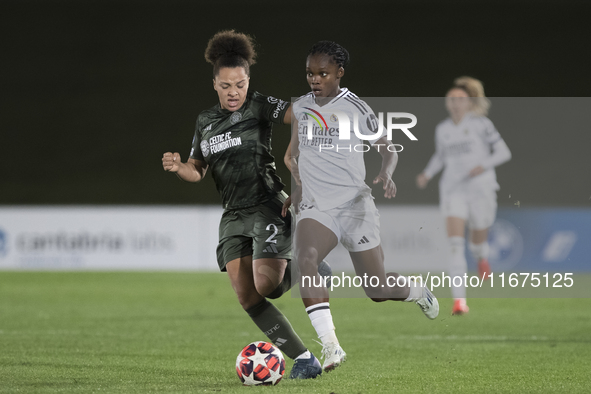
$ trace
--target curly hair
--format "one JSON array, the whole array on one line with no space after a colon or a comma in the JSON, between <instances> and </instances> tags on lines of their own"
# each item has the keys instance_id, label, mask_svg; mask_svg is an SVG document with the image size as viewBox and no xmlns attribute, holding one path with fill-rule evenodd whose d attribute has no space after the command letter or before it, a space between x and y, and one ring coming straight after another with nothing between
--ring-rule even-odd
<instances>
[{"instance_id":1,"label":"curly hair","mask_svg":"<svg viewBox=\"0 0 591 394\"><path fill-rule=\"evenodd\" d=\"M319 53L325 54L331 57L334 62L340 67L344 68L348 65L350 61L350 57L348 52L345 48L338 44L334 42L330 41L320 41L315 44L311 48L308 53L308 57L309 56Z\"/></svg>"},{"instance_id":2,"label":"curly hair","mask_svg":"<svg viewBox=\"0 0 591 394\"><path fill-rule=\"evenodd\" d=\"M487 115L491 105L490 101L485 95L483 85L481 81L477 79L470 77L466 76L462 76L455 79L452 88L453 89L455 88L463 90L472 98L473 104L473 111L479 115L485 116Z\"/></svg>"},{"instance_id":3,"label":"curly hair","mask_svg":"<svg viewBox=\"0 0 591 394\"><path fill-rule=\"evenodd\" d=\"M205 53L205 60L209 63L213 65L213 73L214 77L218 74L220 69L226 67L232 68L237 67L243 67L248 75L250 75L250 66L256 63L256 52L254 48L254 39L246 34L237 32L233 30L227 30L216 33L209 41Z\"/></svg>"}]
</instances>

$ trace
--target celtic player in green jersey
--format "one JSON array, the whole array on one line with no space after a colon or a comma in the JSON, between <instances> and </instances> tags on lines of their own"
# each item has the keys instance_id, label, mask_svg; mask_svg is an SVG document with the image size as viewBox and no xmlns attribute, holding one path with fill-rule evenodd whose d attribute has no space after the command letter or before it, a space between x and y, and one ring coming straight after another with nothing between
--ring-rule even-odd
<instances>
[{"instance_id":1,"label":"celtic player in green jersey","mask_svg":"<svg viewBox=\"0 0 591 394\"><path fill-rule=\"evenodd\" d=\"M290 269L291 251L291 215L281 216L282 205L287 196L282 191L284 185L276 174L274 159L271 153L271 132L273 123L291 123L291 111L287 102L249 90L249 69L256 55L251 37L232 31L221 31L210 40L205 53L206 60L213 65L213 84L219 98L219 104L199 114L190 156L187 162L182 162L179 153L166 152L162 160L164 169L189 182L200 182L208 170L211 172L225 209L220 223L217 256L220 269L227 272L240 304L264 334L289 357L296 360L289 378L314 378L322 372L319 361L309 352L286 318L267 298L278 298L291 287Z\"/></svg>"}]
</instances>

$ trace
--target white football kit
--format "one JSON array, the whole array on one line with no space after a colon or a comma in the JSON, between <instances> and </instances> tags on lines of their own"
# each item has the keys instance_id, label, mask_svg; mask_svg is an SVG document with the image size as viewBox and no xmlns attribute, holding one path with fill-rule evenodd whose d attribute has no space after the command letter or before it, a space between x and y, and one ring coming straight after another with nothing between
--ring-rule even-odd
<instances>
[{"instance_id":1,"label":"white football kit","mask_svg":"<svg viewBox=\"0 0 591 394\"><path fill-rule=\"evenodd\" d=\"M323 106L317 105L313 92L301 97L293 104L293 111L298 123L299 154L298 163L303 193L298 220L309 218L316 220L332 231L348 251L362 251L372 249L380 244L379 229L379 215L373 201L370 188L365 182L365 169L362 140L356 135L355 131L364 136L374 136L378 129L378 121L370 107L346 88L342 88L340 94ZM350 139L343 139L341 127L346 121L349 125ZM310 126L313 131L310 139L308 133Z\"/></svg>"},{"instance_id":2,"label":"white football kit","mask_svg":"<svg viewBox=\"0 0 591 394\"><path fill-rule=\"evenodd\" d=\"M425 175L431 178L443 168L443 173L439 182L440 206L442 213L445 217L458 217L469 221L471 229L485 229L491 226L494 222L496 214L497 202L496 192L499 188L496 178L495 167L511 159L511 154L506 144L490 120L486 117L469 112L457 125L449 117L437 125L435 133L436 152L432 157L424 171ZM470 177L469 172L477 166L483 166L484 172L474 177Z\"/></svg>"}]
</instances>

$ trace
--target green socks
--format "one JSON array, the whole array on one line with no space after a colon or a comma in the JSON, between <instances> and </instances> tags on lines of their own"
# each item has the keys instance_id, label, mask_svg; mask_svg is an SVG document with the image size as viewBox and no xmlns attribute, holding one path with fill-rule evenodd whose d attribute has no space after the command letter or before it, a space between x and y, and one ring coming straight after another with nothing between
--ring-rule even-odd
<instances>
[{"instance_id":1,"label":"green socks","mask_svg":"<svg viewBox=\"0 0 591 394\"><path fill-rule=\"evenodd\" d=\"M246 311L253 321L270 340L276 346L291 359L294 359L303 353L307 351L307 349L285 316L271 303L266 298L264 300L250 308Z\"/></svg>"}]
</instances>

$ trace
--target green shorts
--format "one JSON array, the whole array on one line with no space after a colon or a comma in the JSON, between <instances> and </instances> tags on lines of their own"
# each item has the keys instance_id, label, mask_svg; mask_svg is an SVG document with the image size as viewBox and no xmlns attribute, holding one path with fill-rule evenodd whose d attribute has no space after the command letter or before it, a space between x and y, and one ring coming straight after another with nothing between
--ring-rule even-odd
<instances>
[{"instance_id":1,"label":"green shorts","mask_svg":"<svg viewBox=\"0 0 591 394\"><path fill-rule=\"evenodd\" d=\"M226 264L231 261L246 256L252 256L254 260L262 258L270 258L291 260L292 256L291 252L292 214L291 209L284 219L281 215L282 204L288 196L282 191L277 196L266 202L256 206L242 209L224 211L219 228L219 243L217 249L217 260L221 271L226 271Z\"/></svg>"}]
</instances>

